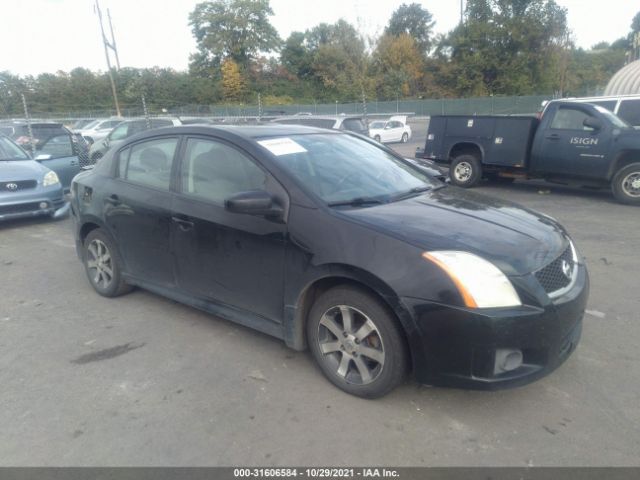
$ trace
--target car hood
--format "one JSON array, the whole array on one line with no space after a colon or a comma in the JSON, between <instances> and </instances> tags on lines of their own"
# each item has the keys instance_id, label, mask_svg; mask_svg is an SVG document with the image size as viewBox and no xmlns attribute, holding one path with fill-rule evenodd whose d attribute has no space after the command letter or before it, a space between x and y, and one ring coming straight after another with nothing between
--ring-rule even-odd
<instances>
[{"instance_id":1,"label":"car hood","mask_svg":"<svg viewBox=\"0 0 640 480\"><path fill-rule=\"evenodd\" d=\"M49 169L45 167L35 160L21 160L17 161L0 161L0 182L11 181L38 180L38 182Z\"/></svg>"},{"instance_id":2,"label":"car hood","mask_svg":"<svg viewBox=\"0 0 640 480\"><path fill-rule=\"evenodd\" d=\"M459 250L473 253L491 261L508 275L522 275L538 270L559 256L567 246L568 240L563 227L549 217L532 211L510 202L451 187L446 187L405 200L366 208L340 210L339 214L359 223L402 240L425 250Z\"/></svg>"}]
</instances>

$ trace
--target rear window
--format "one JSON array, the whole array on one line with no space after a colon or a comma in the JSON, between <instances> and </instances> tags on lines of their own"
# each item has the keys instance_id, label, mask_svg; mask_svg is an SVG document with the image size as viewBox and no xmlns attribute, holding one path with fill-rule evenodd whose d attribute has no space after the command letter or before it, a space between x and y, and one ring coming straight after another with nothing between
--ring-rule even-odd
<instances>
[{"instance_id":1,"label":"rear window","mask_svg":"<svg viewBox=\"0 0 640 480\"><path fill-rule=\"evenodd\" d=\"M355 132L363 132L367 130L367 127L362 119L345 119L342 125L343 129Z\"/></svg>"},{"instance_id":2,"label":"rear window","mask_svg":"<svg viewBox=\"0 0 640 480\"><path fill-rule=\"evenodd\" d=\"M627 122L632 126L636 127L640 126L640 99L634 99L632 100L622 100L618 112L618 116Z\"/></svg>"}]
</instances>

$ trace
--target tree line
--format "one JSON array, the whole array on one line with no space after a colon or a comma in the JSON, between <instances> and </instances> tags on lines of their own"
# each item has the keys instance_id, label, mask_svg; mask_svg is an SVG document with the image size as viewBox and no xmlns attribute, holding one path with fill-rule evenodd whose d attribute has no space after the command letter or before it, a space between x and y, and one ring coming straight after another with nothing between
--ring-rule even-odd
<instances>
[{"instance_id":1,"label":"tree line","mask_svg":"<svg viewBox=\"0 0 640 480\"><path fill-rule=\"evenodd\" d=\"M576 96L590 94L605 86L610 77L625 63L635 33L640 32L640 12L631 20L629 33L610 44L602 42L588 49L576 48L567 24L567 11L552 0L467 0L462 22L447 34L434 34L434 16L418 3L403 4L394 11L381 35L369 38L344 19L332 24L322 23L305 31L295 31L282 40L269 20L273 13L268 0L215 0L198 3L188 17L198 50L190 55L189 71L177 71L170 68L123 68L115 76L121 103L124 107L138 105L143 94L152 109L170 109L177 106L196 105L256 103L258 93L264 105L358 101L362 99L437 98L478 96L547 94ZM22 110L20 93L26 94L29 102L39 113L111 108L113 103L107 74L78 67L70 72L45 73L35 76L19 76L0 71L0 115L19 114Z\"/></svg>"}]
</instances>

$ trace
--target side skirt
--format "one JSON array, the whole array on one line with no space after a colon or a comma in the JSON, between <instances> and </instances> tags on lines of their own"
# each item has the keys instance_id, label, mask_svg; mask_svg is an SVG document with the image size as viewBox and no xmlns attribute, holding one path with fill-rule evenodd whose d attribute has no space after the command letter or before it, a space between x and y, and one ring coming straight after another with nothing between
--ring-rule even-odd
<instances>
[{"instance_id":1,"label":"side skirt","mask_svg":"<svg viewBox=\"0 0 640 480\"><path fill-rule=\"evenodd\" d=\"M237 307L193 297L186 294L173 288L164 287L143 281L125 274L123 274L124 280L128 283L139 287L161 296L169 298L178 302L198 309L233 322L256 330L279 339L284 339L283 325L267 318Z\"/></svg>"}]
</instances>

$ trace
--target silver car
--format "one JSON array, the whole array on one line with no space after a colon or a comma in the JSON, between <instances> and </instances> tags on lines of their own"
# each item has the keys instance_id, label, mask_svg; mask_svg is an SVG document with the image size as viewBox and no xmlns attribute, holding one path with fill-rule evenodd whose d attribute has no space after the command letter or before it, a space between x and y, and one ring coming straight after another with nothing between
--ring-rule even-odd
<instances>
[{"instance_id":1,"label":"silver car","mask_svg":"<svg viewBox=\"0 0 640 480\"><path fill-rule=\"evenodd\" d=\"M29 154L6 136L0 135L0 221L18 218L41 216L49 216L55 218L61 218L69 212L69 204L64 198L63 189L57 174L37 161L30 158Z\"/></svg>"},{"instance_id":2,"label":"silver car","mask_svg":"<svg viewBox=\"0 0 640 480\"><path fill-rule=\"evenodd\" d=\"M116 117L105 119L97 119L86 125L81 129L76 131L76 133L80 133L89 143L94 143L102 139L116 126L125 119Z\"/></svg>"}]
</instances>

